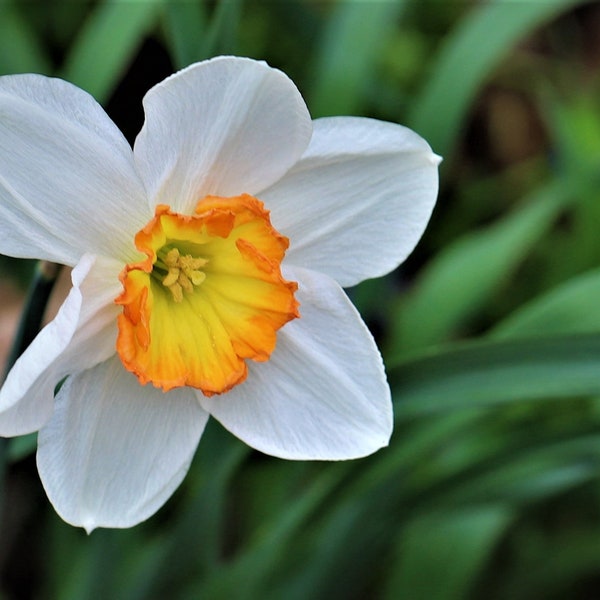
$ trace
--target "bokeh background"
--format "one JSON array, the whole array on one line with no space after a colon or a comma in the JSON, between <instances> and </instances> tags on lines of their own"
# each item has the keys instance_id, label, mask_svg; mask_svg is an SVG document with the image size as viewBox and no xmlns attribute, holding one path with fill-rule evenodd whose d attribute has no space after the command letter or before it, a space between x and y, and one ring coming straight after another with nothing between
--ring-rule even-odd
<instances>
[{"instance_id":1,"label":"bokeh background","mask_svg":"<svg viewBox=\"0 0 600 600\"><path fill-rule=\"evenodd\" d=\"M421 244L405 264L389 276L348 290L382 348L394 395L396 428L390 446L366 460L337 463L289 463L255 453L211 421L186 480L166 506L147 522L130 530L98 530L89 535L60 521L47 501L35 469L35 435L9 441L0 520L0 596L7 599L321 599L600 599L600 39L600 3L569 0L329 0L216 1L170 0L38 1L0 0L0 73L37 72L62 77L93 93L132 143L143 122L141 99L149 88L180 67L220 53L263 58L296 81L314 117L339 114L365 115L406 124L424 136L443 159L439 202ZM0 258L0 348L6 357L34 264ZM50 315L66 291L60 283L49 309Z\"/></svg>"}]
</instances>

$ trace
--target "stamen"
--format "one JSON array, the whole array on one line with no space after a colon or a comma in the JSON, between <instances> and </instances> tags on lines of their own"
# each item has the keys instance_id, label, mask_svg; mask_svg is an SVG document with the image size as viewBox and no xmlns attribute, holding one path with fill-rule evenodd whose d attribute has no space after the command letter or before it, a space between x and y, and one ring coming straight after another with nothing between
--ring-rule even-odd
<instances>
[{"instance_id":1,"label":"stamen","mask_svg":"<svg viewBox=\"0 0 600 600\"><path fill-rule=\"evenodd\" d=\"M179 277L179 269L177 268L171 267L162 282L164 286L169 287L176 283Z\"/></svg>"},{"instance_id":2,"label":"stamen","mask_svg":"<svg viewBox=\"0 0 600 600\"><path fill-rule=\"evenodd\" d=\"M199 257L194 257L190 254L182 255L177 247L172 247L162 258L162 262L159 258L155 267L166 266L168 270L167 274L162 280L162 285L168 288L173 296L173 300L178 303L183 301L183 292L191 293L194 291L194 287L199 285L205 280L206 274L199 270L207 264L209 260Z\"/></svg>"}]
</instances>

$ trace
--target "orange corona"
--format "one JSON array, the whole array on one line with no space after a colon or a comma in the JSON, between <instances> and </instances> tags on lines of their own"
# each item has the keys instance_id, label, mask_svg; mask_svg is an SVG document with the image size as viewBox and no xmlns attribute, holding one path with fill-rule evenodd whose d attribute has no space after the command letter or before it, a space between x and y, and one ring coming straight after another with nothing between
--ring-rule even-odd
<instances>
[{"instance_id":1,"label":"orange corona","mask_svg":"<svg viewBox=\"0 0 600 600\"><path fill-rule=\"evenodd\" d=\"M290 242L271 226L268 212L260 201L248 194L229 198L207 196L198 203L194 216L173 213L167 205L159 205L153 218L135 237L135 246L147 257L140 262L126 265L120 276L124 291L114 301L124 308L118 319L117 351L125 367L136 375L142 384L150 383L166 391L181 386L193 386L208 396L225 392L243 381L247 374L246 360L267 361L275 347L277 330L289 321L300 316L294 294L298 285L282 278L280 265Z\"/></svg>"}]
</instances>

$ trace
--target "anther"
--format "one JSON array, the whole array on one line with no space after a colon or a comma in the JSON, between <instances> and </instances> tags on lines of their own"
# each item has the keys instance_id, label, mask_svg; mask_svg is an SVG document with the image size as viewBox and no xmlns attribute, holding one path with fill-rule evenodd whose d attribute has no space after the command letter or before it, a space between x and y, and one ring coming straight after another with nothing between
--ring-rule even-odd
<instances>
[{"instance_id":1,"label":"anther","mask_svg":"<svg viewBox=\"0 0 600 600\"><path fill-rule=\"evenodd\" d=\"M162 281L163 286L168 287L173 296L174 302L182 302L184 291L189 293L193 292L194 286L200 285L206 277L205 273L200 270L209 261L206 259L193 257L189 254L182 256L176 247L168 251L164 257L164 263L168 269L167 274Z\"/></svg>"}]
</instances>

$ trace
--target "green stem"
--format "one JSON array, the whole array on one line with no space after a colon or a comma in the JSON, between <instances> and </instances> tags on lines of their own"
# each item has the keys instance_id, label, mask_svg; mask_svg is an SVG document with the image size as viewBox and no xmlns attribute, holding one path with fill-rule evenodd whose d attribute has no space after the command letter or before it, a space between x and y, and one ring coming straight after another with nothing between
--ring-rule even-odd
<instances>
[{"instance_id":1,"label":"green stem","mask_svg":"<svg viewBox=\"0 0 600 600\"><path fill-rule=\"evenodd\" d=\"M3 382L10 370L21 355L33 340L41 328L44 314L49 298L62 266L46 261L40 261L37 266L31 282L19 324L7 360L3 377ZM4 489L4 478L6 467L6 459L9 439L0 437L0 511L2 507L2 500Z\"/></svg>"},{"instance_id":2,"label":"green stem","mask_svg":"<svg viewBox=\"0 0 600 600\"><path fill-rule=\"evenodd\" d=\"M47 261L40 261L37 266L27 296L19 324L7 361L3 379L5 379L8 373L20 356L34 339L40 329L47 304L57 278L60 272L61 266Z\"/></svg>"}]
</instances>

